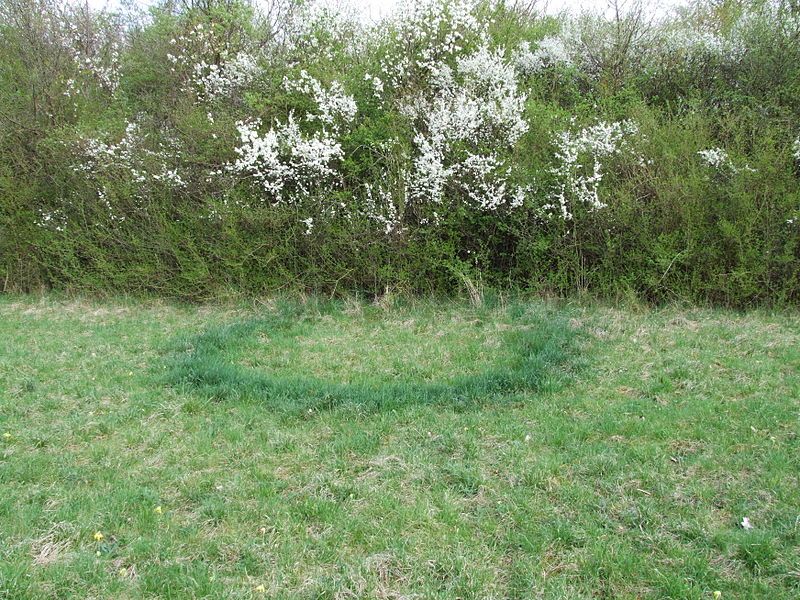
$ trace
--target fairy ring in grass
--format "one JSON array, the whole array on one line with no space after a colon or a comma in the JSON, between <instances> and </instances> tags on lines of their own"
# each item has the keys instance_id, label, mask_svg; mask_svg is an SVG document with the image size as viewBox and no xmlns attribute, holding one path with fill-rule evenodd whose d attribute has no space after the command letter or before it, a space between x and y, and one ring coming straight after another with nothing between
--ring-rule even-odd
<instances>
[{"instance_id":1,"label":"fairy ring in grass","mask_svg":"<svg viewBox=\"0 0 800 600\"><path fill-rule=\"evenodd\" d=\"M432 305L387 311L374 307L360 307L356 314L330 303L308 307L292 303L248 320L215 327L180 342L171 357L168 371L170 383L217 399L244 398L266 402L280 410L313 411L348 404L366 408L391 408L418 403L449 402L461 406L478 404L522 392L543 392L557 387L566 380L575 355L575 331L560 313L540 305L519 304L493 309Z\"/></svg>"}]
</instances>

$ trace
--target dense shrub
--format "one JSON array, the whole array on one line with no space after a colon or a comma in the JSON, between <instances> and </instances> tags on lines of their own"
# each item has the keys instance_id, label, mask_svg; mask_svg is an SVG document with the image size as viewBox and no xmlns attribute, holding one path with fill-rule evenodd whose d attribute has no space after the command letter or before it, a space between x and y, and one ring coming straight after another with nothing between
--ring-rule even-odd
<instances>
[{"instance_id":1,"label":"dense shrub","mask_svg":"<svg viewBox=\"0 0 800 600\"><path fill-rule=\"evenodd\" d=\"M552 18L499 2L438 0L416 3L373 27L338 12L276 0L265 11L243 1L215 0L178 8L170 1L141 14L97 12L58 0L4 0L0 7L0 271L4 290L57 289L148 293L195 300L228 293L260 293L289 288L334 292L452 292L464 284L605 296L633 296L655 302L676 300L744 306L753 303L799 303L800 290L800 10L789 0L731 3L700 2L662 22L649 22L641 5L610 20L589 14Z\"/></svg>"}]
</instances>

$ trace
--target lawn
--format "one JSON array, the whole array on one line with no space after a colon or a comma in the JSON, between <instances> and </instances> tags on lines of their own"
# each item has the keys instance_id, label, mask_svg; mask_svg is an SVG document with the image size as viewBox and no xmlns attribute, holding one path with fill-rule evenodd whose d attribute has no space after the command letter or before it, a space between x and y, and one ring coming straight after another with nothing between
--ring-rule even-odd
<instances>
[{"instance_id":1,"label":"lawn","mask_svg":"<svg viewBox=\"0 0 800 600\"><path fill-rule=\"evenodd\" d=\"M180 306L154 302L98 301L6 296L0 307L0 597L17 598L776 598L800 598L800 314L784 312L733 313L719 310L502 302L479 308L453 302L324 303L259 302L248 305Z\"/></svg>"}]
</instances>

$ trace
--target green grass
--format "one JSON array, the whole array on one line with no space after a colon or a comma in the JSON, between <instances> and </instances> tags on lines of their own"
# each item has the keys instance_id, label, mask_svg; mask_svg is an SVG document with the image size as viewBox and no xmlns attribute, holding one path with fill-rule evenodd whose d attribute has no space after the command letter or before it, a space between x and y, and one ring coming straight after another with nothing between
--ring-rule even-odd
<instances>
[{"instance_id":1,"label":"green grass","mask_svg":"<svg viewBox=\"0 0 800 600\"><path fill-rule=\"evenodd\" d=\"M796 598L800 596L800 319L799 315L670 309L642 310L533 303L482 309L425 302L392 308L311 306L293 311L265 307L200 307L5 297L0 308L0 598L253 598L583 598L598 597L711 598L718 589L724 598ZM517 373L533 356L539 375L464 401L444 391L424 398L426 390L462 387L462 399L478 380L494 381L493 372ZM408 390L407 402L393 392L389 402L369 403L367 390ZM317 388L310 399L295 393L299 384L313 379ZM320 404L320 389L339 392L338 402ZM738 526L745 515L753 524L751 531ZM220 376L209 385L209 370Z\"/></svg>"},{"instance_id":2,"label":"green grass","mask_svg":"<svg viewBox=\"0 0 800 600\"><path fill-rule=\"evenodd\" d=\"M445 402L462 407L501 403L520 391L539 392L555 390L566 377L565 369L575 354L575 333L562 316L541 308L518 304L493 310L472 310L465 306L420 305L388 312L380 308L359 306L356 314L337 305L315 303L307 308L287 303L247 320L215 327L179 342L170 363L168 380L184 389L192 389L213 399L250 399L272 409L294 413L344 407L354 410L404 408L417 403Z\"/></svg>"}]
</instances>

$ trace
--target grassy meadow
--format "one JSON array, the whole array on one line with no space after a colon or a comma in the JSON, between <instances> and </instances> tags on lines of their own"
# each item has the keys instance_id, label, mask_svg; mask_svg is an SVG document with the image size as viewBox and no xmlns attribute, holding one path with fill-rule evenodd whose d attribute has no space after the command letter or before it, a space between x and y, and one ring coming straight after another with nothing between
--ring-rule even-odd
<instances>
[{"instance_id":1,"label":"grassy meadow","mask_svg":"<svg viewBox=\"0 0 800 600\"><path fill-rule=\"evenodd\" d=\"M273 302L204 306L147 302L0 296L0 598L800 598L800 314L785 312L732 313L725 310L617 308L593 304L497 301L481 307L455 302Z\"/></svg>"}]
</instances>

